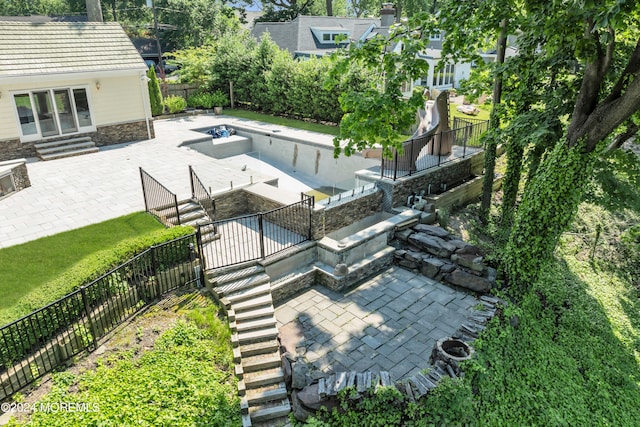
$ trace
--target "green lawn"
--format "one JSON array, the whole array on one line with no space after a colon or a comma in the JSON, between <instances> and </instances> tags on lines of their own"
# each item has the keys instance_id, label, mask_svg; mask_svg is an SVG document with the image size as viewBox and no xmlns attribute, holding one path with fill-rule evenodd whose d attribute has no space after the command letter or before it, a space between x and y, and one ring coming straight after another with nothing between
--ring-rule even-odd
<instances>
[{"instance_id":1,"label":"green lawn","mask_svg":"<svg viewBox=\"0 0 640 427\"><path fill-rule=\"evenodd\" d=\"M339 127L326 125L318 123L295 119L291 119L242 109L225 109L223 112L224 115L269 123L293 128L306 130L333 135L339 135Z\"/></svg>"},{"instance_id":2,"label":"green lawn","mask_svg":"<svg viewBox=\"0 0 640 427\"><path fill-rule=\"evenodd\" d=\"M9 309L22 298L44 284L55 279L84 258L99 251L111 248L124 240L143 235L155 231L165 229L155 218L145 213L135 213L122 217L47 237L11 247L0 249L0 314L5 310Z\"/></svg>"},{"instance_id":3,"label":"green lawn","mask_svg":"<svg viewBox=\"0 0 640 427\"><path fill-rule=\"evenodd\" d=\"M455 117L468 118L483 120L489 120L490 115L492 108L492 104L486 105L477 105L476 107L480 110L478 115L474 116L468 115L457 111L456 109L460 104L455 104L451 103L449 108L451 117Z\"/></svg>"}]
</instances>

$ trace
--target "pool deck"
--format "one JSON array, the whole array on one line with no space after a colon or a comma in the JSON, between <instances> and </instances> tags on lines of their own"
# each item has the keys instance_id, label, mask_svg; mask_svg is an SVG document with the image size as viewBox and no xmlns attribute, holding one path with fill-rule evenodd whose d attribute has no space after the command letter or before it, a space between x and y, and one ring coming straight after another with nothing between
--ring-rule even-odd
<instances>
[{"instance_id":1,"label":"pool deck","mask_svg":"<svg viewBox=\"0 0 640 427\"><path fill-rule=\"evenodd\" d=\"M191 196L188 167L192 165L205 186L215 192L263 181L277 178L279 187L297 193L315 188L316 184L309 177L288 175L277 168L247 154L224 159L215 159L179 145L184 141L203 135L189 129L226 124L232 127L236 123L246 126L247 120L224 116L198 115L154 121L156 138L148 140L103 147L96 153L44 162L36 158L27 159L27 167L32 186L0 200L0 248L7 247L114 218L145 209L139 173L141 167L177 195L178 199L185 199ZM319 143L332 144L332 136L251 121L251 126L265 130L278 128L284 134L313 140Z\"/></svg>"}]
</instances>

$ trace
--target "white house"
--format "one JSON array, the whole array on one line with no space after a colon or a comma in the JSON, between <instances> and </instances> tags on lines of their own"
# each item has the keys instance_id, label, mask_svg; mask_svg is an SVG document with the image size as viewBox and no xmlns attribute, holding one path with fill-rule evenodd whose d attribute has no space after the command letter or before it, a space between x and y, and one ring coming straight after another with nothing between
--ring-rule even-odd
<instances>
[{"instance_id":1,"label":"white house","mask_svg":"<svg viewBox=\"0 0 640 427\"><path fill-rule=\"evenodd\" d=\"M95 22L26 22L0 21L0 128L0 160L39 156L46 159L57 150L54 146L67 146L66 152L74 155L95 151L101 146L152 138L154 134L148 94L145 63L119 24Z\"/></svg>"}]
</instances>

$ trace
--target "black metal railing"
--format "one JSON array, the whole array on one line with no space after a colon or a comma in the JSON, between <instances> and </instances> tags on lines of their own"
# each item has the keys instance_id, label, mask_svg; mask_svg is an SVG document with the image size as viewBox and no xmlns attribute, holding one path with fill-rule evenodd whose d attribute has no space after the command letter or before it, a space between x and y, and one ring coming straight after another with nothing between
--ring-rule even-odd
<instances>
[{"instance_id":1,"label":"black metal railing","mask_svg":"<svg viewBox=\"0 0 640 427\"><path fill-rule=\"evenodd\" d=\"M206 213L211 221L215 220L215 200L211 196L209 192L203 184L195 172L191 165L189 166L190 180L192 196L192 199L198 203Z\"/></svg>"},{"instance_id":2,"label":"black metal railing","mask_svg":"<svg viewBox=\"0 0 640 427\"><path fill-rule=\"evenodd\" d=\"M196 235L192 234L150 248L92 282L46 306L0 328L0 402L85 350L96 348L99 340L121 323L157 298L171 291L200 281L200 264L193 246L197 243Z\"/></svg>"},{"instance_id":3,"label":"black metal railing","mask_svg":"<svg viewBox=\"0 0 640 427\"><path fill-rule=\"evenodd\" d=\"M200 251L203 264L206 269L218 268L266 258L284 250L311 239L312 231L311 216L315 200L313 196L302 195L302 201L269 211L201 224L197 225Z\"/></svg>"},{"instance_id":4,"label":"black metal railing","mask_svg":"<svg viewBox=\"0 0 640 427\"><path fill-rule=\"evenodd\" d=\"M440 132L430 136L423 136L406 141L402 152L395 151L392 159L382 159L381 166L381 177L395 180L400 177L407 176L438 166L483 150L482 136L488 129L489 122L485 120L471 119L460 119L456 117L454 121L454 129L448 131Z\"/></svg>"},{"instance_id":5,"label":"black metal railing","mask_svg":"<svg viewBox=\"0 0 640 427\"><path fill-rule=\"evenodd\" d=\"M147 212L157 217L163 224L181 225L177 196L140 167L140 173L146 213Z\"/></svg>"}]
</instances>

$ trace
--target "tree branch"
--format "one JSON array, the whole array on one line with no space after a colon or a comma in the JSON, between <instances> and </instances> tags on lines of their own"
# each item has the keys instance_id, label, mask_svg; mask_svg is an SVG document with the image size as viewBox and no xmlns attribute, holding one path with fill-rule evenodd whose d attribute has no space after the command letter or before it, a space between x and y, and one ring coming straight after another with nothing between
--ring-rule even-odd
<instances>
[{"instance_id":1,"label":"tree branch","mask_svg":"<svg viewBox=\"0 0 640 427\"><path fill-rule=\"evenodd\" d=\"M628 140L636 134L640 130L640 126L630 121L628 122L626 131L616 136L607 148L607 151L612 151L619 148Z\"/></svg>"},{"instance_id":2,"label":"tree branch","mask_svg":"<svg viewBox=\"0 0 640 427\"><path fill-rule=\"evenodd\" d=\"M604 103L610 102L617 98L621 95L622 91L627 84L629 80L632 76L640 71L640 38L637 43L634 51L631 55L626 67L625 68L612 89L610 94L604 101Z\"/></svg>"}]
</instances>

